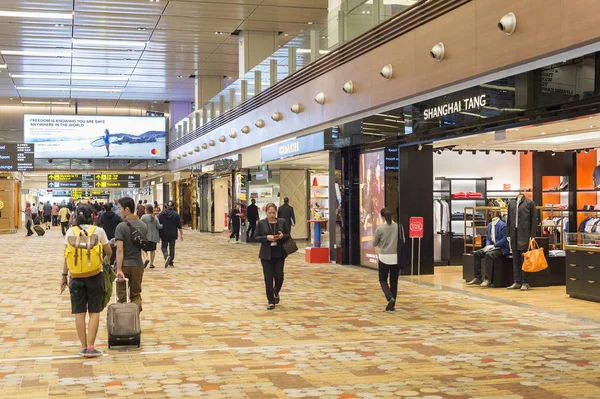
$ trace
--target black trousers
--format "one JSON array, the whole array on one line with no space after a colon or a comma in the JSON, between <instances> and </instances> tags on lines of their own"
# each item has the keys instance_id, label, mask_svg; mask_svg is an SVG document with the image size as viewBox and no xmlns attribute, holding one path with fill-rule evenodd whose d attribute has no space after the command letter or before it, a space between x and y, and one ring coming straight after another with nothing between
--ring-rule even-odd
<instances>
[{"instance_id":1,"label":"black trousers","mask_svg":"<svg viewBox=\"0 0 600 399\"><path fill-rule=\"evenodd\" d=\"M236 238L236 241L239 241L240 231L240 225L238 224L232 224L232 231L230 237L231 238Z\"/></svg>"},{"instance_id":2,"label":"black trousers","mask_svg":"<svg viewBox=\"0 0 600 399\"><path fill-rule=\"evenodd\" d=\"M169 239L165 239L163 238L161 242L161 249L163 253L163 254L165 261L169 255L171 258L171 263L174 261L175 257L175 246L176 240L175 238Z\"/></svg>"},{"instance_id":3,"label":"black trousers","mask_svg":"<svg viewBox=\"0 0 600 399\"><path fill-rule=\"evenodd\" d=\"M255 220L248 220L248 224L247 237L254 237L257 221Z\"/></svg>"},{"instance_id":4,"label":"black trousers","mask_svg":"<svg viewBox=\"0 0 600 399\"><path fill-rule=\"evenodd\" d=\"M486 262L486 279L492 281L493 271L493 259L500 258L504 256L499 248L495 248L486 252L485 253L483 249L473 252L474 262L474 272L475 278L482 279L481 259L485 257L487 261Z\"/></svg>"},{"instance_id":5,"label":"black trousers","mask_svg":"<svg viewBox=\"0 0 600 399\"><path fill-rule=\"evenodd\" d=\"M399 265L390 265L383 263L379 260L379 279L380 285L385 296L388 301L393 298L397 298L398 285L398 281L400 269ZM388 275L389 277L389 286L388 283Z\"/></svg>"},{"instance_id":6,"label":"black trousers","mask_svg":"<svg viewBox=\"0 0 600 399\"><path fill-rule=\"evenodd\" d=\"M32 221L30 220L29 219L26 223L27 236L30 236L34 234L34 232L32 230Z\"/></svg>"},{"instance_id":7,"label":"black trousers","mask_svg":"<svg viewBox=\"0 0 600 399\"><path fill-rule=\"evenodd\" d=\"M66 222L61 222L61 231L63 236L67 235L66 234L66 232L69 228L68 223L68 221Z\"/></svg>"},{"instance_id":8,"label":"black trousers","mask_svg":"<svg viewBox=\"0 0 600 399\"><path fill-rule=\"evenodd\" d=\"M267 298L269 304L275 304L275 298L279 293L282 287L284 280L284 266L285 258L276 258L269 260L261 259L261 265L262 263Z\"/></svg>"},{"instance_id":9,"label":"black trousers","mask_svg":"<svg viewBox=\"0 0 600 399\"><path fill-rule=\"evenodd\" d=\"M513 274L514 282L518 284L522 284L526 283L522 269L523 260L523 256L524 250L517 250L518 246L517 241L518 243L517 233L515 229L511 238L511 242L513 261Z\"/></svg>"}]
</instances>

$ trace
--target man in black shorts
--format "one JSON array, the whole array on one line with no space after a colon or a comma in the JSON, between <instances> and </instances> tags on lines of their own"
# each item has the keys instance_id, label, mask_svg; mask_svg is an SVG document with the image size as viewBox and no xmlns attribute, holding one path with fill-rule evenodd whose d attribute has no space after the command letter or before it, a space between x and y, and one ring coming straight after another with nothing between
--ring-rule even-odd
<instances>
[{"instance_id":1,"label":"man in black shorts","mask_svg":"<svg viewBox=\"0 0 600 399\"><path fill-rule=\"evenodd\" d=\"M50 230L51 229L52 215L52 206L48 200L43 206L43 217L44 222L46 225L46 230Z\"/></svg>"}]
</instances>

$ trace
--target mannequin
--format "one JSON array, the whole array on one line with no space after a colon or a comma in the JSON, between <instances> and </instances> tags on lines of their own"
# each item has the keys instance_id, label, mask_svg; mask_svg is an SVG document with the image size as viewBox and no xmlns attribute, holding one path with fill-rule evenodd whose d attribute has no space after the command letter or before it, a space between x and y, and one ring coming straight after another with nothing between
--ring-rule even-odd
<instances>
[{"instance_id":1,"label":"mannequin","mask_svg":"<svg viewBox=\"0 0 600 399\"><path fill-rule=\"evenodd\" d=\"M478 251L473 252L474 260L474 270L475 278L466 285L479 285L482 287L493 287L492 281L493 271L493 259L506 256L510 254L510 249L506 235L506 224L498 217L494 217L488 225L487 230L486 246ZM484 256L486 259L486 279L482 283L481 260Z\"/></svg>"},{"instance_id":2,"label":"mannequin","mask_svg":"<svg viewBox=\"0 0 600 399\"><path fill-rule=\"evenodd\" d=\"M596 188L600 187L600 164L598 164L595 168L592 176L593 178L594 188Z\"/></svg>"},{"instance_id":3,"label":"mannequin","mask_svg":"<svg viewBox=\"0 0 600 399\"><path fill-rule=\"evenodd\" d=\"M537 222L536 204L531 200L525 197L523 193L519 193L517 197L509 202L508 208L507 229L507 234L512 251L513 261L513 269L514 283L508 289L514 290L519 289L524 291L529 290L530 287L524 279L524 275L522 269L523 257L523 253L528 250L529 240L536 236Z\"/></svg>"}]
</instances>

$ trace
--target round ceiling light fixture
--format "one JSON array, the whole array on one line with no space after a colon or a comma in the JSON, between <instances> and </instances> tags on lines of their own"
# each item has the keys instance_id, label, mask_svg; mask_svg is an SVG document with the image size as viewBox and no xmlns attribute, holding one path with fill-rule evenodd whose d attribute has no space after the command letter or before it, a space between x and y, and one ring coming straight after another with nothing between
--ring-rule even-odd
<instances>
[{"instance_id":1,"label":"round ceiling light fixture","mask_svg":"<svg viewBox=\"0 0 600 399\"><path fill-rule=\"evenodd\" d=\"M265 124L264 120L260 119L256 121L255 126L259 128L263 128L265 125Z\"/></svg>"},{"instance_id":2,"label":"round ceiling light fixture","mask_svg":"<svg viewBox=\"0 0 600 399\"><path fill-rule=\"evenodd\" d=\"M194 149L195 152L200 152L200 147L198 146L197 145Z\"/></svg>"},{"instance_id":3,"label":"round ceiling light fixture","mask_svg":"<svg viewBox=\"0 0 600 399\"><path fill-rule=\"evenodd\" d=\"M223 135L222 135L219 137L219 141L223 143L226 141L226 137Z\"/></svg>"},{"instance_id":4,"label":"round ceiling light fixture","mask_svg":"<svg viewBox=\"0 0 600 399\"><path fill-rule=\"evenodd\" d=\"M214 140L210 140L208 144L212 147L216 146L215 145L215 141Z\"/></svg>"},{"instance_id":5,"label":"round ceiling light fixture","mask_svg":"<svg viewBox=\"0 0 600 399\"><path fill-rule=\"evenodd\" d=\"M248 134L250 131L250 130L249 126L245 125L247 126L243 126L241 130L244 134Z\"/></svg>"},{"instance_id":6,"label":"round ceiling light fixture","mask_svg":"<svg viewBox=\"0 0 600 399\"><path fill-rule=\"evenodd\" d=\"M283 117L282 113L278 112L274 112L271 117L272 120L276 122L277 122L283 119Z\"/></svg>"},{"instance_id":7,"label":"round ceiling light fixture","mask_svg":"<svg viewBox=\"0 0 600 399\"><path fill-rule=\"evenodd\" d=\"M323 105L325 102L325 94L322 92L318 94L317 95L315 98L315 102L316 102L321 105Z\"/></svg>"},{"instance_id":8,"label":"round ceiling light fixture","mask_svg":"<svg viewBox=\"0 0 600 399\"><path fill-rule=\"evenodd\" d=\"M380 72L381 77L382 77L387 80L390 80L393 76L393 69L392 64L388 64L384 66Z\"/></svg>"},{"instance_id":9,"label":"round ceiling light fixture","mask_svg":"<svg viewBox=\"0 0 600 399\"><path fill-rule=\"evenodd\" d=\"M353 81L348 81L343 85L342 90L347 94L353 94L354 90L354 85Z\"/></svg>"},{"instance_id":10,"label":"round ceiling light fixture","mask_svg":"<svg viewBox=\"0 0 600 399\"><path fill-rule=\"evenodd\" d=\"M209 146L205 143L204 142L201 146L202 149L206 150L208 147Z\"/></svg>"},{"instance_id":11,"label":"round ceiling light fixture","mask_svg":"<svg viewBox=\"0 0 600 399\"><path fill-rule=\"evenodd\" d=\"M229 137L233 139L235 139L237 137L237 133L236 131L232 131L231 133L230 131Z\"/></svg>"}]
</instances>

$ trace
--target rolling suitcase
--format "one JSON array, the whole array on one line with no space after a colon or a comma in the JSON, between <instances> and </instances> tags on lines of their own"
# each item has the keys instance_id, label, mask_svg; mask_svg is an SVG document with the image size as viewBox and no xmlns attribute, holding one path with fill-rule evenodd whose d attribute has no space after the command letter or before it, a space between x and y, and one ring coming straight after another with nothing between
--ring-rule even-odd
<instances>
[{"instance_id":1,"label":"rolling suitcase","mask_svg":"<svg viewBox=\"0 0 600 399\"><path fill-rule=\"evenodd\" d=\"M129 280L125 278L126 288L127 303L117 303L117 293L116 284L117 280L115 278L113 287L115 292L115 302L109 305L107 309L108 349L110 349L115 346L135 346L140 347L141 334L140 319L140 311L139 307L136 303L130 302Z\"/></svg>"},{"instance_id":2,"label":"rolling suitcase","mask_svg":"<svg viewBox=\"0 0 600 399\"><path fill-rule=\"evenodd\" d=\"M41 226L37 225L33 226L33 228L34 232L35 231L38 236L44 236L45 232L45 231Z\"/></svg>"}]
</instances>

